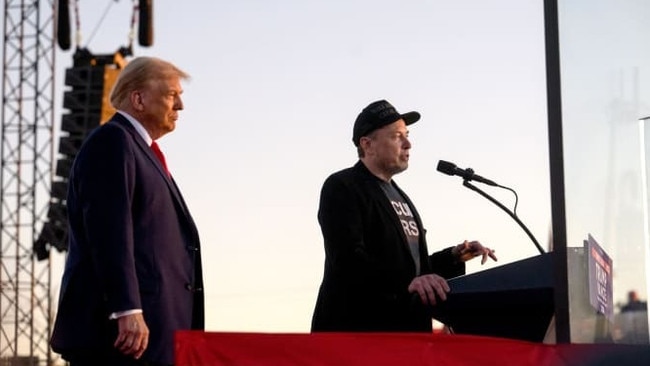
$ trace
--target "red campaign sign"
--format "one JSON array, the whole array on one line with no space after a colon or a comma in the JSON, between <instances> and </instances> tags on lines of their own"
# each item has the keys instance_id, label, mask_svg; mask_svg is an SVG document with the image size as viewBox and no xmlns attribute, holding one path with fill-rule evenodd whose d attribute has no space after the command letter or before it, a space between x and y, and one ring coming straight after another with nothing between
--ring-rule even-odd
<instances>
[{"instance_id":1,"label":"red campaign sign","mask_svg":"<svg viewBox=\"0 0 650 366\"><path fill-rule=\"evenodd\" d=\"M588 238L585 242L585 252L587 253L588 267L588 279L590 304L600 313L604 315L611 320L614 312L613 299L613 267L612 260L594 238L589 233Z\"/></svg>"}]
</instances>

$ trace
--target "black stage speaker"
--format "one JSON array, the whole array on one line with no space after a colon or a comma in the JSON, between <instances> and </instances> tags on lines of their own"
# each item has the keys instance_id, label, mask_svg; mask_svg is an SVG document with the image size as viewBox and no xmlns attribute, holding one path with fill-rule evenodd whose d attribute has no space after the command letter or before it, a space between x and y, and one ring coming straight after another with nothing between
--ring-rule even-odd
<instances>
[{"instance_id":1,"label":"black stage speaker","mask_svg":"<svg viewBox=\"0 0 650 366\"><path fill-rule=\"evenodd\" d=\"M121 53L102 55L95 55L86 49L77 49L73 58L74 66L65 70L65 84L68 88L64 91L63 106L67 111L62 115L61 128L55 172L51 186L50 204L47 215L47 219L43 224L42 230L33 245L34 254L39 261L49 258L50 247L56 248L59 252L67 251L68 243L68 232L67 209L66 201L68 180L72 164L82 144L90 132L102 123L106 122L115 111L108 101L111 89L119 73L126 63Z\"/></svg>"}]
</instances>

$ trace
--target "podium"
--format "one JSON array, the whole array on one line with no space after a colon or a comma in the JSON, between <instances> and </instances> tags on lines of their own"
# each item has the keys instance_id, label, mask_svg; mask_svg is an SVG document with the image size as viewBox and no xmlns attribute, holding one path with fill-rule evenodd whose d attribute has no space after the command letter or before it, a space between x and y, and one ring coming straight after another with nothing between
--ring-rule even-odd
<instances>
[{"instance_id":1,"label":"podium","mask_svg":"<svg viewBox=\"0 0 650 366\"><path fill-rule=\"evenodd\" d=\"M553 253L551 252L507 264L487 270L453 278L448 280L451 291L447 296L447 300L429 308L432 317L450 327L454 333L490 336L537 342L543 341L549 325L554 314L554 302Z\"/></svg>"}]
</instances>

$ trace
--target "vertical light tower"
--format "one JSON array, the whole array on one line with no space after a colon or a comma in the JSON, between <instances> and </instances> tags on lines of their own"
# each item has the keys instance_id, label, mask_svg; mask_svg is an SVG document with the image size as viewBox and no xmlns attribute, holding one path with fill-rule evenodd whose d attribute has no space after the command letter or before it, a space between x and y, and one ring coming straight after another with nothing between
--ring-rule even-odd
<instances>
[{"instance_id":1,"label":"vertical light tower","mask_svg":"<svg viewBox=\"0 0 650 366\"><path fill-rule=\"evenodd\" d=\"M74 68L66 70L65 83L70 89L64 95L64 106L69 111L62 118L62 135L59 144L59 161L54 161L54 134L55 42L65 51L71 47L68 0L4 0L4 34L2 76L2 96L0 160L0 366L20 366L53 365L56 358L48 345L55 309L53 302L58 294L52 294L51 246L61 251L66 250L67 224L65 214L66 169L76 153L75 149L92 126L100 123L111 110L105 99L110 86L124 64L123 56L130 55L131 47L121 49L113 55L85 55L83 49L77 49ZM151 46L153 39L152 16L152 0L139 0L140 16L139 43L143 46ZM98 115L96 95L102 96Z\"/></svg>"},{"instance_id":2,"label":"vertical light tower","mask_svg":"<svg viewBox=\"0 0 650 366\"><path fill-rule=\"evenodd\" d=\"M49 257L39 262L34 258L33 245L38 228L42 225L46 213L52 173L53 140L55 44L54 40L53 1L4 0L4 35L2 77L2 111L0 116L2 123L0 158L0 283L0 365L25 365L50 364L51 354L49 343L51 320L51 274Z\"/></svg>"}]
</instances>

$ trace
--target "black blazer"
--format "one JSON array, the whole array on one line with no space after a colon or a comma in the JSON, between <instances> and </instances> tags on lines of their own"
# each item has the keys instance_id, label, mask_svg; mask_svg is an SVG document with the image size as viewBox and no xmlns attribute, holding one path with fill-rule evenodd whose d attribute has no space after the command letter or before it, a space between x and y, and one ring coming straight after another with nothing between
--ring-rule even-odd
<instances>
[{"instance_id":1,"label":"black blazer","mask_svg":"<svg viewBox=\"0 0 650 366\"><path fill-rule=\"evenodd\" d=\"M416 275L416 268L408 246L407 239L397 215L379 184L379 180L359 161L352 167L335 173L328 177L322 186L318 216L325 245L325 260L323 280L319 292L312 321L312 331L432 331L431 320L423 306L418 306L407 287ZM413 204L393 180L393 185L403 196L409 205L420 229L419 246L421 262L421 274L434 273L449 278L464 274L465 266L463 262L456 263L451 253L451 248L429 255L422 221Z\"/></svg>"},{"instance_id":2,"label":"black blazer","mask_svg":"<svg viewBox=\"0 0 650 366\"><path fill-rule=\"evenodd\" d=\"M165 174L163 167L150 148L124 116L116 113L109 122L95 129L86 139L75 159L68 184L69 249L60 291L59 304L51 341L53 350L64 355L77 352L86 352L113 344L117 334L116 320L109 320L110 313L140 308L150 331L148 348L142 356L143 360L168 364L173 364L173 332L179 329L204 329L204 300L199 235L194 222L175 182Z\"/></svg>"}]
</instances>

